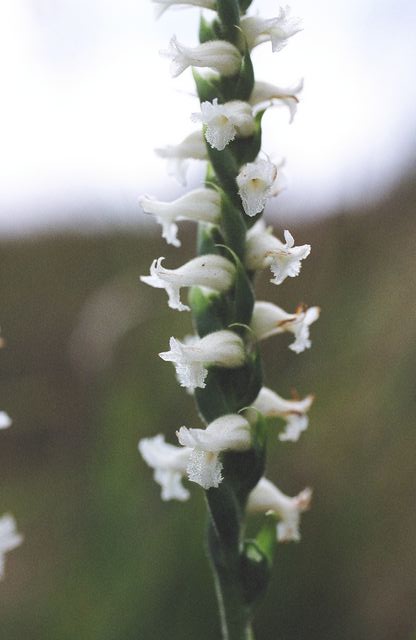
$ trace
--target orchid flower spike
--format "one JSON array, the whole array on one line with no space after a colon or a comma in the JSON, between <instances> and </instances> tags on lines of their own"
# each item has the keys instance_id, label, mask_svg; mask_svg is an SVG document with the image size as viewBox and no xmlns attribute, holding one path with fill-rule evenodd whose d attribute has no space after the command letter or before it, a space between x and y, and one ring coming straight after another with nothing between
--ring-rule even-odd
<instances>
[{"instance_id":1,"label":"orchid flower spike","mask_svg":"<svg viewBox=\"0 0 416 640\"><path fill-rule=\"evenodd\" d=\"M14 518L11 514L4 514L0 519L0 579L4 578L5 558L6 553L18 547L23 541L23 537L21 534L17 533L16 522Z\"/></svg>"},{"instance_id":2,"label":"orchid flower spike","mask_svg":"<svg viewBox=\"0 0 416 640\"><path fill-rule=\"evenodd\" d=\"M154 215L158 223L162 225L162 237L170 244L177 247L182 246L177 237L178 228L175 222L181 220L188 220L199 221L214 224L218 223L221 215L221 195L216 189L200 188L189 192L172 202L163 202L155 200L148 196L142 196L139 201L145 213Z\"/></svg>"},{"instance_id":3,"label":"orchid flower spike","mask_svg":"<svg viewBox=\"0 0 416 640\"><path fill-rule=\"evenodd\" d=\"M150 270L150 276L141 276L141 280L145 283L156 288L164 288L168 294L168 303L170 308L188 312L191 309L180 301L180 288L185 287L198 286L208 288L218 292L225 292L231 288L235 279L236 268L231 261L219 255L214 254L199 256L193 259L176 269L167 269L162 266L163 257L153 261Z\"/></svg>"},{"instance_id":4,"label":"orchid flower spike","mask_svg":"<svg viewBox=\"0 0 416 640\"><path fill-rule=\"evenodd\" d=\"M250 137L254 132L254 120L251 107L247 102L237 100L228 102L224 104L218 104L218 100L216 97L212 103L208 101L202 102L201 107L201 112L192 114L192 120L201 122L206 125L205 136L208 143L214 148L221 151L237 136L242 137Z\"/></svg>"},{"instance_id":5,"label":"orchid flower spike","mask_svg":"<svg viewBox=\"0 0 416 640\"><path fill-rule=\"evenodd\" d=\"M311 249L310 245L294 246L294 238L287 229L284 233L285 244L272 235L271 228L266 229L261 219L260 221L251 228L247 234L246 251L246 266L251 270L259 270L269 266L274 276L270 281L275 284L279 285L288 277L294 277L300 274L301 262L309 255Z\"/></svg>"},{"instance_id":6,"label":"orchid flower spike","mask_svg":"<svg viewBox=\"0 0 416 640\"><path fill-rule=\"evenodd\" d=\"M170 145L160 148L154 150L159 157L168 159L168 168L167 166L168 175L175 177L182 186L186 186L186 175L190 159L201 160L208 160L207 151L202 132L196 131L189 135L180 143L176 145Z\"/></svg>"},{"instance_id":7,"label":"orchid flower spike","mask_svg":"<svg viewBox=\"0 0 416 640\"><path fill-rule=\"evenodd\" d=\"M139 451L145 461L154 471L154 479L162 487L161 496L163 501L173 500L185 501L190 497L189 491L182 484L182 479L186 473L190 454L192 453L192 449L183 448L166 443L163 435L158 435L152 438L145 438L140 440L138 444Z\"/></svg>"},{"instance_id":8,"label":"orchid flower spike","mask_svg":"<svg viewBox=\"0 0 416 640\"><path fill-rule=\"evenodd\" d=\"M248 513L264 513L271 512L275 514L280 520L277 526L277 538L279 542L300 541L300 534L299 529L301 513L309 509L312 495L311 489L307 488L294 497L288 497L278 489L275 485L265 478L262 478L250 494L248 499L247 508Z\"/></svg>"},{"instance_id":9,"label":"orchid flower spike","mask_svg":"<svg viewBox=\"0 0 416 640\"><path fill-rule=\"evenodd\" d=\"M243 32L250 50L264 42L271 41L273 52L278 52L284 48L287 44L288 39L297 33L302 30L301 25L301 20L298 18L290 17L290 6L281 7L277 17L269 19L265 19L258 16L245 16L241 18L240 26Z\"/></svg>"},{"instance_id":10,"label":"orchid flower spike","mask_svg":"<svg viewBox=\"0 0 416 640\"><path fill-rule=\"evenodd\" d=\"M151 0L156 6L156 17L158 18L163 15L168 8L175 6L192 6L215 10L216 0Z\"/></svg>"},{"instance_id":11,"label":"orchid flower spike","mask_svg":"<svg viewBox=\"0 0 416 640\"><path fill-rule=\"evenodd\" d=\"M9 428L12 424L12 420L6 412L2 411L0 411L0 430Z\"/></svg>"},{"instance_id":12,"label":"orchid flower spike","mask_svg":"<svg viewBox=\"0 0 416 640\"><path fill-rule=\"evenodd\" d=\"M191 390L205 387L205 379L208 373L207 366L215 366L229 368L240 368L244 363L246 358L244 344L241 338L234 332L227 330L222 330L208 334L202 338L195 337L190 341L181 342L172 337L170 341L170 351L158 354L163 360L174 362L178 379L181 385Z\"/></svg>"},{"instance_id":13,"label":"orchid flower spike","mask_svg":"<svg viewBox=\"0 0 416 640\"><path fill-rule=\"evenodd\" d=\"M216 40L208 41L194 47L188 47L180 43L174 35L170 41L168 50L160 52L171 59L171 73L173 77L177 77L190 66L213 69L223 76L227 77L236 75L240 69L242 60L241 54L237 48L229 42L221 40Z\"/></svg>"},{"instance_id":14,"label":"orchid flower spike","mask_svg":"<svg viewBox=\"0 0 416 640\"><path fill-rule=\"evenodd\" d=\"M259 213L263 210L268 198L274 195L273 187L277 177L277 166L266 160L259 159L254 162L245 164L241 169L236 179L243 207L246 214L251 217Z\"/></svg>"},{"instance_id":15,"label":"orchid flower spike","mask_svg":"<svg viewBox=\"0 0 416 640\"><path fill-rule=\"evenodd\" d=\"M296 353L300 353L311 347L311 343L309 331L310 325L318 319L320 314L320 308L316 306L308 308L302 305L297 308L294 314L289 314L278 306L266 301L259 301L255 303L251 323L251 327L258 340L264 339L273 335L289 332L295 336L295 341L288 347Z\"/></svg>"},{"instance_id":16,"label":"orchid flower spike","mask_svg":"<svg viewBox=\"0 0 416 640\"><path fill-rule=\"evenodd\" d=\"M303 78L295 86L283 88L266 82L259 81L255 83L254 88L248 102L252 105L254 113L255 113L268 106L275 106L282 105L288 108L290 116L289 122L292 123L296 114L299 101L298 97L303 88Z\"/></svg>"},{"instance_id":17,"label":"orchid flower spike","mask_svg":"<svg viewBox=\"0 0 416 640\"><path fill-rule=\"evenodd\" d=\"M251 434L250 425L246 419L237 414L230 414L221 417L210 423L206 429L189 429L183 426L177 433L178 440L184 446L192 449L189 459L187 470L189 480L197 483L205 489L213 487L218 487L222 480L222 470L223 466L219 458L219 454L224 451L247 451L251 446Z\"/></svg>"},{"instance_id":18,"label":"orchid flower spike","mask_svg":"<svg viewBox=\"0 0 416 640\"><path fill-rule=\"evenodd\" d=\"M308 416L306 415L312 404L314 399L314 395L309 395L302 399L286 400L267 387L263 387L252 405L252 407L267 417L282 417L286 422L286 427L284 431L278 435L281 441L289 441L294 442L298 441L301 433L307 429L308 425Z\"/></svg>"}]
</instances>

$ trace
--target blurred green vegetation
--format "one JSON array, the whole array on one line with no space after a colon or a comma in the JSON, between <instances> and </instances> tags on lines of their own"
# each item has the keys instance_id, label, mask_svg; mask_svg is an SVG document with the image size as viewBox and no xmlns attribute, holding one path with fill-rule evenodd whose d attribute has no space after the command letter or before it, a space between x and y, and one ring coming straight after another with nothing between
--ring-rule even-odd
<instances>
[{"instance_id":1,"label":"blurred green vegetation","mask_svg":"<svg viewBox=\"0 0 416 640\"><path fill-rule=\"evenodd\" d=\"M174 443L174 430L183 424L199 426L191 398L176 385L173 369L155 355L166 348L170 335L184 336L190 328L190 318L167 308L165 295L138 283L155 256L167 255L167 265L178 265L193 255L193 229L182 227L185 249L179 254L149 232L49 236L1 242L1 327L8 346L0 353L0 406L14 416L14 428L1 434L1 512L13 511L26 539L23 547L7 556L6 579L1 585L1 638L15 640L212 640L220 637L212 582L202 546L205 523L203 492L192 486L192 500L185 504L160 502L158 487L136 450L138 438L164 431ZM314 488L314 507L302 520L302 544L279 545L272 587L256 618L257 640L409 640L416 626L415 392L416 368L415 187L405 185L383 202L353 215L347 211L293 231L298 245L309 241L314 248L299 277L278 288L268 284L268 273L258 280L259 298L269 299L290 310L300 302L322 305L322 319L312 327L313 349L298 356L287 350L288 336L276 337L264 344L266 383L284 396L295 385L300 394L316 392L310 428L296 445L271 440L267 475L289 494L309 485Z\"/></svg>"}]
</instances>

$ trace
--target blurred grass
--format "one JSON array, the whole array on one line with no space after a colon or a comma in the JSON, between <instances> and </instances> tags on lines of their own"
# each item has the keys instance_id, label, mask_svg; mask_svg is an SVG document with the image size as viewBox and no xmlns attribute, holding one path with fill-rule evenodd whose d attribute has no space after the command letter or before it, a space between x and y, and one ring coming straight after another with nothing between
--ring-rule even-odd
<instances>
[{"instance_id":1,"label":"blurred grass","mask_svg":"<svg viewBox=\"0 0 416 640\"><path fill-rule=\"evenodd\" d=\"M154 235L121 232L110 235L68 235L1 242L0 283L2 304L1 327L8 346L0 353L0 405L14 417L14 428L1 434L1 511L13 511L26 538L24 546L7 556L7 579L0 585L2 637L12 640L159 640L218 639L217 614L210 574L202 547L205 517L202 493L195 486L190 503L163 504L149 472L135 450L139 437L163 431L174 441L174 429L183 424L198 425L192 399L176 386L173 370L155 355L167 346L169 335L183 336L190 328L190 317L167 310L165 295L139 284L138 277L158 254L170 256L169 264L178 264L193 255L193 236L189 232L181 257ZM313 250L299 277L278 288L269 285L267 273L258 278L259 298L273 300L289 310L302 301L323 306L322 318L312 329L313 350L298 356L287 350L287 336L277 337L264 344L266 383L284 395L295 385L300 393L316 392L310 428L296 446L272 440L267 475L289 494L309 485L314 487L314 506L302 521L303 543L279 547L272 587L257 617L257 640L365 640L408 640L415 628L416 573L415 448L415 315L416 307L414 187L409 183L382 203L354 215L347 212L294 231L297 243L311 242Z\"/></svg>"}]
</instances>

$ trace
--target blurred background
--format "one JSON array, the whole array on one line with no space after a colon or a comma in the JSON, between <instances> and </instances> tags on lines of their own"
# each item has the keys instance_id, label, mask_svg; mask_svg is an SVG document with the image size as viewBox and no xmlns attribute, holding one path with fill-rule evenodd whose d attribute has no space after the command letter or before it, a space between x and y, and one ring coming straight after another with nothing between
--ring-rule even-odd
<instances>
[{"instance_id":1,"label":"blurred background","mask_svg":"<svg viewBox=\"0 0 416 640\"><path fill-rule=\"evenodd\" d=\"M155 256L166 255L170 265L177 266L194 255L195 227L182 224L183 251L165 245L155 224L139 212L138 196L145 191L164 199L184 193L153 154L153 147L178 142L193 129L187 115L198 109L189 73L174 82L168 78L168 62L158 55L174 32L186 43L196 43L197 10L168 13L156 24L149 0L2 0L0 7L1 144L0 149L0 322L6 346L0 353L0 407L13 416L14 426L1 434L1 512L12 511L26 540L23 546L7 556L6 579L0 585L2 635L9 640L158 640L219 638L218 623L212 581L202 545L206 516L202 492L195 485L189 503L161 503L157 484L136 451L138 438L164 431L172 443L178 425L199 426L192 399L177 386L172 369L157 357L172 335L180 337L190 330L190 317L167 309L165 295L138 283ZM300 302L322 306L322 317L312 329L313 349L298 356L287 349L289 339L276 337L264 345L266 383L283 395L316 392L310 427L295 446L271 438L267 475L290 495L308 485L314 488L314 507L302 520L302 544L279 545L272 586L256 617L257 640L412 640L416 630L415 388L416 370L415 184L416 118L412 65L416 55L414 32L416 5L407 0L292 1L293 14L303 16L305 29L274 57L266 44L254 51L257 78L289 85L305 75L305 88L296 121L289 126L286 110L272 109L265 118L265 150L275 159L286 157L287 190L267 205L267 216L279 234L288 225L298 244L309 242L313 250L300 275L276 290L262 273L257 285L259 298L272 299L290 311ZM275 1L259 0L253 6L265 15L276 15ZM195 165L190 174L189 187L200 184L204 167Z\"/></svg>"}]
</instances>

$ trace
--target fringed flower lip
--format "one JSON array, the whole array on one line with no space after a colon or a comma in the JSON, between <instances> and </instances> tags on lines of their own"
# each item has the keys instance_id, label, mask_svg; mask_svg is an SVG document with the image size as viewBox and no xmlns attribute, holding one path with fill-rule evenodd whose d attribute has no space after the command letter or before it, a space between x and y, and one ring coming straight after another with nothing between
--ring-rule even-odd
<instances>
[{"instance_id":1,"label":"fringed flower lip","mask_svg":"<svg viewBox=\"0 0 416 640\"><path fill-rule=\"evenodd\" d=\"M247 451L251 446L251 428L249 422L239 414L230 414L219 417L212 422L204 429L189 429L182 426L177 433L178 441L186 447L192 449L189 459L187 470L189 480L195 482L207 490L212 487L217 488L223 479L222 473L223 467L219 454L225 451Z\"/></svg>"},{"instance_id":2,"label":"fringed flower lip","mask_svg":"<svg viewBox=\"0 0 416 640\"><path fill-rule=\"evenodd\" d=\"M192 336L183 342L171 337L170 342L170 350L159 354L162 359L174 363L178 380L181 385L191 390L198 388L205 388L205 382L209 366L216 366L226 368L238 368L242 366L246 359L245 345L242 339L235 332L228 330L220 330L209 334L202 338Z\"/></svg>"}]
</instances>

